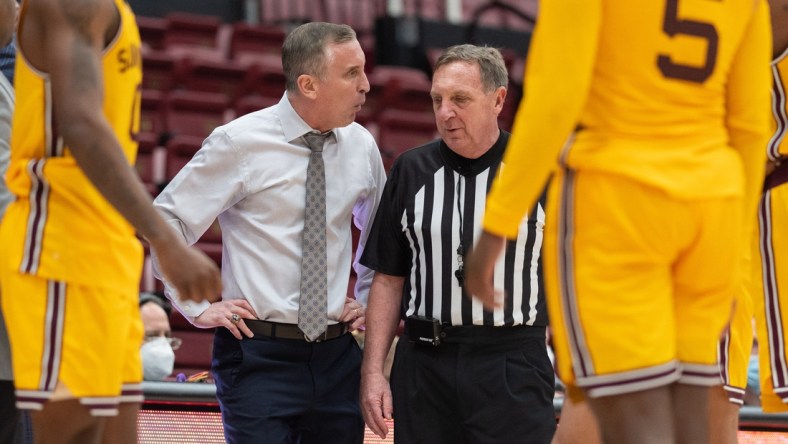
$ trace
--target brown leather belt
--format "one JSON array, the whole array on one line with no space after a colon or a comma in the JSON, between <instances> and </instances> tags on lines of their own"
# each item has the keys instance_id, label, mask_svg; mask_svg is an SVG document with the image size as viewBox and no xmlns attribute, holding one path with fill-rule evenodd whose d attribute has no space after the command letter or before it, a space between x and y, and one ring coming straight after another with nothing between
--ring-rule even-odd
<instances>
[{"instance_id":1,"label":"brown leather belt","mask_svg":"<svg viewBox=\"0 0 788 444\"><path fill-rule=\"evenodd\" d=\"M301 331L296 324L292 324L278 323L260 320L244 319L245 323L254 334L257 337L303 340L309 342L320 342L337 338L341 336L347 331L344 323L339 323L327 326L326 332L321 336L313 341L309 341Z\"/></svg>"}]
</instances>

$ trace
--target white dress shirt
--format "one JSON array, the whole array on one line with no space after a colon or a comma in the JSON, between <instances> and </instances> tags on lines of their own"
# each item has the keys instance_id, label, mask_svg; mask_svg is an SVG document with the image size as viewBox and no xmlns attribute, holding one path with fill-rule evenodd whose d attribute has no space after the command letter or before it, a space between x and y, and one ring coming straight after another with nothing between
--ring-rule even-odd
<instances>
[{"instance_id":1,"label":"white dress shirt","mask_svg":"<svg viewBox=\"0 0 788 444\"><path fill-rule=\"evenodd\" d=\"M246 299L263 321L297 324L300 286L302 239L304 220L306 171L311 151L301 136L313 130L294 110L285 94L277 105L243 116L214 130L193 158L176 176L155 200L154 204L167 222L191 244L197 241L217 217L222 231L222 276L224 300ZM356 298L365 305L373 271L358 264L385 182L385 173L378 148L371 134L360 125L353 123L348 126L335 129L325 144L323 154L326 178L326 238L328 262L328 298L327 305L329 324L338 322L344 307L352 256L351 222L362 230L353 266L357 274ZM192 320L208 308L209 304L180 301L168 287L168 294L182 314Z\"/></svg>"}]
</instances>

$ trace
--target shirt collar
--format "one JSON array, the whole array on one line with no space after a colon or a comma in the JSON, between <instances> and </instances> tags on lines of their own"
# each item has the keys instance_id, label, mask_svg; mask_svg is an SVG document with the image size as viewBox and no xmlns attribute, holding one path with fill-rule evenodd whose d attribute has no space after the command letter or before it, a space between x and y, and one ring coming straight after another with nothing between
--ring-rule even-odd
<instances>
[{"instance_id":1,"label":"shirt collar","mask_svg":"<svg viewBox=\"0 0 788 444\"><path fill-rule=\"evenodd\" d=\"M498 138L489 150L477 159L468 159L454 152L445 144L443 140L440 141L440 152L446 164L459 174L466 176L473 176L500 162L503 156L510 134L500 129Z\"/></svg>"},{"instance_id":2,"label":"shirt collar","mask_svg":"<svg viewBox=\"0 0 788 444\"><path fill-rule=\"evenodd\" d=\"M278 112L283 132L285 139L290 143L294 142L306 133L311 132L318 132L309 126L298 114L292 106L286 91L278 104ZM338 127L332 130L334 139L338 140Z\"/></svg>"}]
</instances>

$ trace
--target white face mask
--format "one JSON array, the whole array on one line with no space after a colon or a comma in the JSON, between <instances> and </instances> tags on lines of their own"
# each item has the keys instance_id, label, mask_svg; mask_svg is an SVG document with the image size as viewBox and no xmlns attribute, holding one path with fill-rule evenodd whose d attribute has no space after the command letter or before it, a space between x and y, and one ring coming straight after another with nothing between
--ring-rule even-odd
<instances>
[{"instance_id":1,"label":"white face mask","mask_svg":"<svg viewBox=\"0 0 788 444\"><path fill-rule=\"evenodd\" d=\"M141 355L143 366L143 370L144 380L157 381L161 381L173 372L175 356L174 352L167 339L163 337L159 337L143 344L141 348Z\"/></svg>"}]
</instances>

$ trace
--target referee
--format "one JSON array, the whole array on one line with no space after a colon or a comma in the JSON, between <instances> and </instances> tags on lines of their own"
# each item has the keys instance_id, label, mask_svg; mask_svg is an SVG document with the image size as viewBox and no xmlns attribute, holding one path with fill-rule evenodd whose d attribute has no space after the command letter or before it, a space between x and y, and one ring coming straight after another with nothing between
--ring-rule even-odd
<instances>
[{"instance_id":1,"label":"referee","mask_svg":"<svg viewBox=\"0 0 788 444\"><path fill-rule=\"evenodd\" d=\"M549 443L556 427L553 405L554 373L545 348L546 316L540 255L545 213L540 202L521 223L517 239L509 241L495 271L495 288L506 295L502 306L491 312L484 310L480 302L470 299L464 288L463 259L479 232L487 193L500 164L510 134L499 129L497 119L506 98L509 77L499 50L462 44L448 49L435 64L431 93L437 128L441 138L402 154L392 168L361 262L376 272L370 291L361 386L362 411L369 427L382 438L389 432L384 419L396 417L395 442L466 443ZM385 358L401 319L405 319L405 333L397 345L390 386L383 373Z\"/></svg>"}]
</instances>

